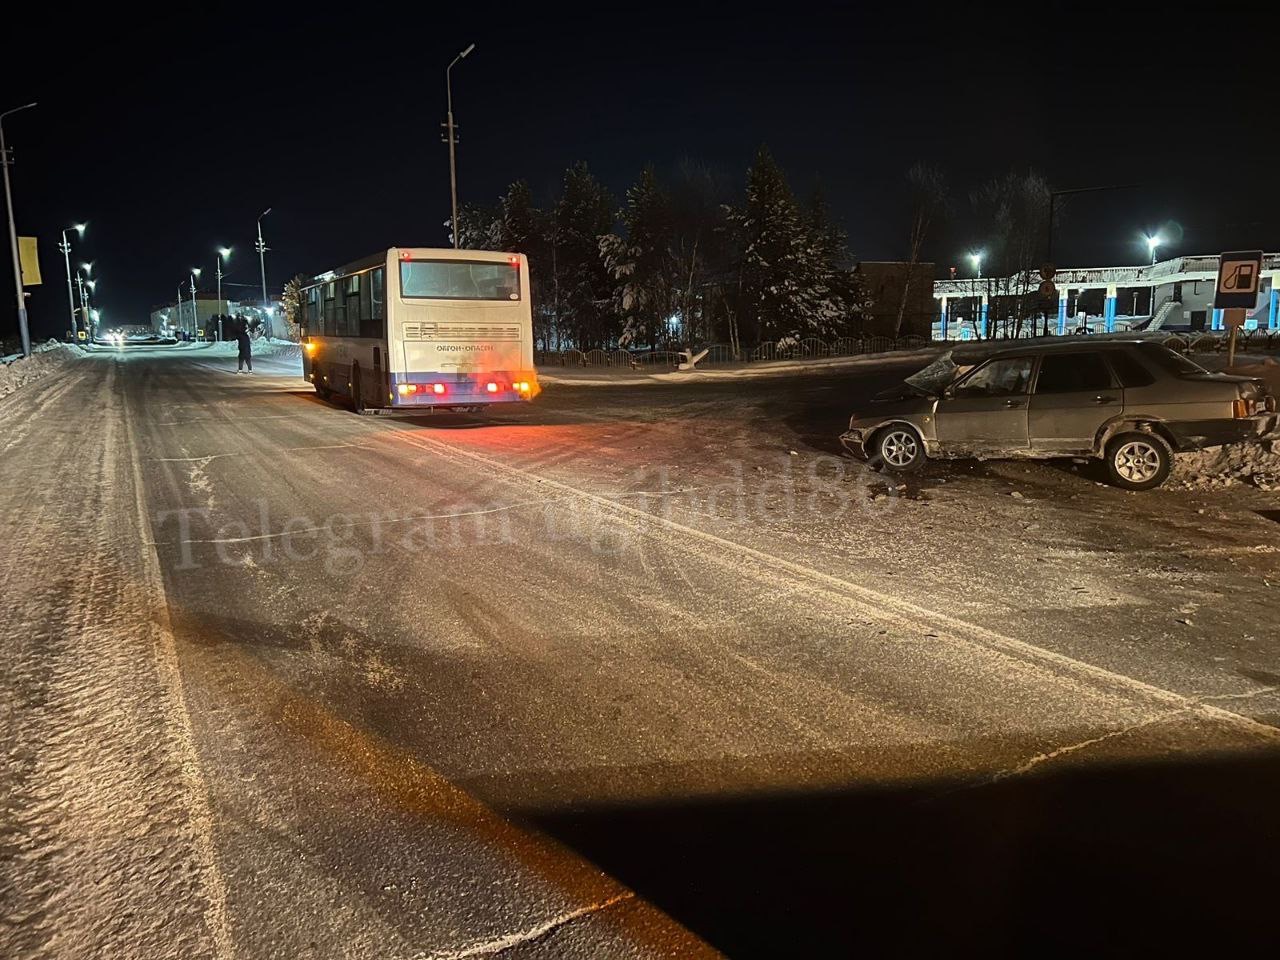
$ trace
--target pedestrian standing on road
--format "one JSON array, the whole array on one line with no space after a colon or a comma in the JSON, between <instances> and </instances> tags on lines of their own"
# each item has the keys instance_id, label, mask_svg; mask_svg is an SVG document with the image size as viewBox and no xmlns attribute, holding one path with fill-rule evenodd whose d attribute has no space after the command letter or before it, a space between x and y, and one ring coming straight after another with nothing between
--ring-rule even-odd
<instances>
[{"instance_id":1,"label":"pedestrian standing on road","mask_svg":"<svg viewBox=\"0 0 1280 960\"><path fill-rule=\"evenodd\" d=\"M235 326L235 334L238 346L238 366L237 373L245 372L252 373L251 343L246 323L243 318L239 318Z\"/></svg>"}]
</instances>

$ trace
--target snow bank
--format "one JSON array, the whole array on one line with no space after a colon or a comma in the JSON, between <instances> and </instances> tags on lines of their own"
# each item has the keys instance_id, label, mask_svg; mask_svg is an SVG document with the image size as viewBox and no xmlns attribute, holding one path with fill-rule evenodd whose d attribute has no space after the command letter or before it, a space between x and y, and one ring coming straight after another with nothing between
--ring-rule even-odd
<instances>
[{"instance_id":1,"label":"snow bank","mask_svg":"<svg viewBox=\"0 0 1280 960\"><path fill-rule=\"evenodd\" d=\"M260 339L252 341L252 355L255 360L262 359L278 360L282 362L301 361L302 354L300 344L291 341L278 339ZM195 345L194 349L202 351L208 356L229 357L233 358L237 356L238 348L234 340Z\"/></svg>"},{"instance_id":2,"label":"snow bank","mask_svg":"<svg viewBox=\"0 0 1280 960\"><path fill-rule=\"evenodd\" d=\"M1264 490L1280 490L1280 441L1272 440L1257 444L1241 444L1176 455L1171 481L1188 489L1230 486L1235 483L1247 483Z\"/></svg>"},{"instance_id":3,"label":"snow bank","mask_svg":"<svg viewBox=\"0 0 1280 960\"><path fill-rule=\"evenodd\" d=\"M76 347L50 339L47 343L35 347L30 358L4 358L4 365L0 367L0 397L8 395L22 386L59 371L82 358L84 354Z\"/></svg>"}]
</instances>

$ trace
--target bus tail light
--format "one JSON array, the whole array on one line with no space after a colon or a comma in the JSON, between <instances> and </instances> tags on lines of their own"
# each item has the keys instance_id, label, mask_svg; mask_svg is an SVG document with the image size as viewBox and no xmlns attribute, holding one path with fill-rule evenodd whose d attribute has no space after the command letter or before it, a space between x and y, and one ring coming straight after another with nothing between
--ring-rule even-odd
<instances>
[{"instance_id":1,"label":"bus tail light","mask_svg":"<svg viewBox=\"0 0 1280 960\"><path fill-rule=\"evenodd\" d=\"M521 381L512 385L520 392L525 393L529 392L530 387L529 382Z\"/></svg>"},{"instance_id":2,"label":"bus tail light","mask_svg":"<svg viewBox=\"0 0 1280 960\"><path fill-rule=\"evenodd\" d=\"M437 395L442 395L447 391L444 383L436 383L431 385L432 391Z\"/></svg>"},{"instance_id":3,"label":"bus tail light","mask_svg":"<svg viewBox=\"0 0 1280 960\"><path fill-rule=\"evenodd\" d=\"M498 392L498 383L490 381L486 384L486 388L489 393L494 393Z\"/></svg>"}]
</instances>

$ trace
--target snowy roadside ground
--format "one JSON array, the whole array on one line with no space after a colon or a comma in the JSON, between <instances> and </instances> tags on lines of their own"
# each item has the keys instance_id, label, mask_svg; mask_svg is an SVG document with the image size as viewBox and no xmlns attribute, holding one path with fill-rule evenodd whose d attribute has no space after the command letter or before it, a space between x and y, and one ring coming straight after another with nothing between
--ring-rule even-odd
<instances>
[{"instance_id":1,"label":"snowy roadside ground","mask_svg":"<svg viewBox=\"0 0 1280 960\"><path fill-rule=\"evenodd\" d=\"M281 371L296 372L300 377L302 353L300 344L291 341L270 339L252 341L252 359L255 365L264 363L272 372ZM188 355L192 360L225 361L235 360L239 351L235 341L223 341L215 343L195 344L188 348ZM215 365L221 370L225 365L219 362Z\"/></svg>"},{"instance_id":2,"label":"snowy roadside ground","mask_svg":"<svg viewBox=\"0 0 1280 960\"><path fill-rule=\"evenodd\" d=\"M658 369L662 372L645 372L641 369L598 367L544 367L537 370L541 383L581 386L601 386L659 384L747 379L771 376L794 376L798 374L838 372L843 369L887 364L917 362L923 367L945 348L925 348L914 351L898 351L852 356L800 360L760 361L740 366L699 368L689 371Z\"/></svg>"},{"instance_id":3,"label":"snowy roadside ground","mask_svg":"<svg viewBox=\"0 0 1280 960\"><path fill-rule=\"evenodd\" d=\"M46 343L33 348L32 355L26 359L20 356L5 357L0 368L0 397L9 395L19 388L65 368L69 364L79 361L84 355L77 347L51 340Z\"/></svg>"}]
</instances>

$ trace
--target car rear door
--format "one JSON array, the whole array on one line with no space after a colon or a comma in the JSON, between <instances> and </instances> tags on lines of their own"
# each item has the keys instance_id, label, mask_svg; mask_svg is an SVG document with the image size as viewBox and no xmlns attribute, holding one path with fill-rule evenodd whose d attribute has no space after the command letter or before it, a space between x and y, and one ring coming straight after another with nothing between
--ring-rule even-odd
<instances>
[{"instance_id":1,"label":"car rear door","mask_svg":"<svg viewBox=\"0 0 1280 960\"><path fill-rule=\"evenodd\" d=\"M980 366L950 389L935 407L936 432L943 455L1010 455L1028 450L1028 390L1035 361L1034 355L1020 355L1015 357L995 358Z\"/></svg>"},{"instance_id":2,"label":"car rear door","mask_svg":"<svg viewBox=\"0 0 1280 960\"><path fill-rule=\"evenodd\" d=\"M1063 353L1049 352L1042 358L1029 407L1029 442L1032 450L1046 453L1079 454L1090 453L1099 430L1109 420L1120 413L1123 407L1123 394L1100 350L1082 350Z\"/></svg>"}]
</instances>

